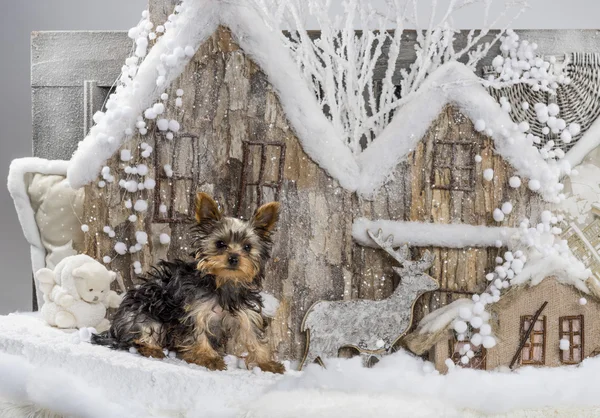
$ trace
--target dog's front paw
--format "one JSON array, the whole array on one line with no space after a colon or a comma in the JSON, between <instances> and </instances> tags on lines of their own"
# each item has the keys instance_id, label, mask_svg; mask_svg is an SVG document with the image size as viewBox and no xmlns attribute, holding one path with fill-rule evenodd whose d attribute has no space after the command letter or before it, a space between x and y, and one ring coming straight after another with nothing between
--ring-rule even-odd
<instances>
[{"instance_id":1,"label":"dog's front paw","mask_svg":"<svg viewBox=\"0 0 600 418\"><path fill-rule=\"evenodd\" d=\"M205 367L210 370L217 370L222 371L227 369L226 363L222 357L210 357L212 358L204 359L200 365Z\"/></svg>"},{"instance_id":2,"label":"dog's front paw","mask_svg":"<svg viewBox=\"0 0 600 418\"><path fill-rule=\"evenodd\" d=\"M279 374L284 374L285 370L285 368L283 364L275 361L268 361L270 362L260 363L259 362L258 367L264 372L269 372Z\"/></svg>"},{"instance_id":3,"label":"dog's front paw","mask_svg":"<svg viewBox=\"0 0 600 418\"><path fill-rule=\"evenodd\" d=\"M223 358L219 356L196 356L184 355L183 358L186 362L198 365L206 368L210 370L227 370L226 364Z\"/></svg>"}]
</instances>

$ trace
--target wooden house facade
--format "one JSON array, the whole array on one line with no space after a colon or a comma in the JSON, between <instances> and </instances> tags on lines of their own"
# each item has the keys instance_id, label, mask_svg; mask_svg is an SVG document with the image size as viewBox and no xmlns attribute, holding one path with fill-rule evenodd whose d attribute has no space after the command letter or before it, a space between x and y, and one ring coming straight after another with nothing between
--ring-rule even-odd
<instances>
[{"instance_id":1,"label":"wooden house facade","mask_svg":"<svg viewBox=\"0 0 600 418\"><path fill-rule=\"evenodd\" d=\"M105 225L110 225L118 235L128 237L127 247L135 244L135 231L146 231L150 242L138 252L115 257L109 267L120 272L127 287L140 283L132 265L137 260L145 271L162 258L187 258L192 251L190 233L193 197L199 190L213 195L226 214L248 218L259 204L274 200L282 202L282 211L272 259L268 265L265 288L282 302L271 324L271 341L281 358L300 358L304 348L304 337L300 332L300 324L306 311L315 301L360 298L380 299L389 296L397 284L390 260L380 251L358 245L352 238L352 225L358 217L439 224L498 226L491 213L507 201L513 202L513 209L501 226L516 227L523 217L535 216L542 209L541 198L524 186L515 190L507 184L514 171L504 159L495 153L493 140L475 131L472 121L461 113L461 109L450 104L444 109L414 150L398 163L389 181L369 201L344 189L306 154L290 126L276 94L264 73L235 43L229 30L222 26L201 48L180 77L166 92L173 98L179 88L185 90L182 109L167 109L171 117L182 115L182 131L171 141L150 125L148 135L135 137L123 147L132 151L133 161L122 162L118 153L107 163L112 172L122 172L125 165L146 164L156 182L156 188L143 190L141 195L151 204L132 222L129 218L134 211L125 207L126 193L115 183L99 188L95 183L86 187L85 219L94 232L87 235L86 252L100 259L113 252L114 241L101 231ZM495 247L445 248L430 246L414 249L415 253L429 248L436 256L430 275L440 282L440 290L422 297L417 306L415 319L458 298L484 291L486 285L485 274L494 269L496 257L505 250ZM140 158L142 141L154 149L151 158ZM483 171L488 168L495 170L492 182L484 180ZM169 244L162 244L159 238L164 232L172 238ZM171 175L164 170L165 165L172 167Z\"/></svg>"}]
</instances>

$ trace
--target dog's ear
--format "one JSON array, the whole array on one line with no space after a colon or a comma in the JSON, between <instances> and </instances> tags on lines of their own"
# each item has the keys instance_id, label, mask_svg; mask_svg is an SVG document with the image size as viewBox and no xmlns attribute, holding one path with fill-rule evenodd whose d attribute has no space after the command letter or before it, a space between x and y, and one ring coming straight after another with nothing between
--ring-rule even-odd
<instances>
[{"instance_id":1,"label":"dog's ear","mask_svg":"<svg viewBox=\"0 0 600 418\"><path fill-rule=\"evenodd\" d=\"M197 194L196 199L196 203L195 216L198 223L201 223L208 220L217 221L221 219L222 215L220 211L216 202L206 193L201 192Z\"/></svg>"},{"instance_id":2,"label":"dog's ear","mask_svg":"<svg viewBox=\"0 0 600 418\"><path fill-rule=\"evenodd\" d=\"M280 203L276 202L272 202L264 205L257 209L253 217L252 225L255 229L269 233L273 230L277 222L279 217Z\"/></svg>"}]
</instances>

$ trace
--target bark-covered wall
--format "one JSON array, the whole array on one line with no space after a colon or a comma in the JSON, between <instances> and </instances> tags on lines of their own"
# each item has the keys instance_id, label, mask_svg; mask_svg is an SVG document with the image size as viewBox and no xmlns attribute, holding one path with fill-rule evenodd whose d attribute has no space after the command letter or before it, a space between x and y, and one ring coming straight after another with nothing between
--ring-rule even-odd
<instances>
[{"instance_id":1,"label":"bark-covered wall","mask_svg":"<svg viewBox=\"0 0 600 418\"><path fill-rule=\"evenodd\" d=\"M129 287L138 281L130 263L140 261L145 272L161 258L185 257L192 249L189 238L191 198L198 190L212 193L227 214L249 217L258 204L277 199L283 204L272 260L267 267L266 289L282 301L281 306L271 326L271 341L282 358L301 358L306 338L300 333L300 324L307 310L315 301L360 298L380 299L390 295L398 281L391 269L393 262L383 251L362 247L353 242L351 234L353 220L358 217L443 223L460 222L482 225L494 225L490 212L504 201L511 200L516 207L506 223L512 225L539 204L525 186L518 190L510 189L507 183L513 170L499 157L493 155L493 143L474 132L471 122L449 107L443 112L426 137L404 162L400 162L391 180L378 192L373 201L366 201L343 189L308 157L288 124L275 92L262 72L236 45L227 29L221 28L202 47L182 75L166 92L173 98L178 88L185 90L183 107L168 109L168 115L182 120L183 133L172 141L155 134L152 125L147 136L127 145L139 161L148 165L157 183L156 190L143 190L142 195L151 203L148 210L134 222L126 220L132 211L124 208L125 193L115 183L100 190L96 185L87 186L85 219L92 229L87 236L87 251L99 258L112 252L114 241L101 231L109 223L119 235L125 234L132 241L136 230L146 230L151 242L141 252L117 257L110 266L122 272ZM440 281L443 289L470 291L482 290L484 274L493 264L499 249L433 249L437 257L430 275ZM478 164L461 154L450 160L473 165L474 191L431 190L434 142L440 138L473 141L483 161ZM417 320L432 307L444 304L449 293L438 293L424 297L418 305ZM141 159L137 146L142 140L154 148L153 158ZM496 177L492 183L483 182L482 170L494 167ZM121 172L125 164L116 155L109 164L112 172ZM169 245L159 244L158 237L163 231L172 237ZM173 166L173 178L164 177L164 164ZM167 214L157 212L161 203L168 205Z\"/></svg>"}]
</instances>

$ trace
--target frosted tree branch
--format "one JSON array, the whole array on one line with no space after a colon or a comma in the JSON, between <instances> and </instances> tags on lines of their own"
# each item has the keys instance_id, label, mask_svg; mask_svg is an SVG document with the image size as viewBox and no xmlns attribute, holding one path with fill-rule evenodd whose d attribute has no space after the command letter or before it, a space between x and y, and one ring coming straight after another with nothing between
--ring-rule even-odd
<instances>
[{"instance_id":1,"label":"frosted tree branch","mask_svg":"<svg viewBox=\"0 0 600 418\"><path fill-rule=\"evenodd\" d=\"M460 60L473 69L477 64L504 35L505 29L490 41L483 43L484 38L492 27L507 19L512 22L525 8L525 0L505 1L503 10L494 20L489 18L490 0L449 0L444 6L437 0L431 0L431 11L424 26L420 22L417 0L386 0L386 10L379 10L367 0L341 0L342 11L338 14L333 13L332 0L253 0L261 12L267 25L276 32L287 31L281 35L282 41L288 48L307 82L311 85L320 106L332 122L334 128L354 154L359 154L389 123L395 110L412 98L428 75L445 63ZM484 4L484 28L478 32L471 30L464 41L457 38L458 31L452 26L456 11L477 5ZM414 63L398 72L397 63L402 54L416 55ZM316 22L319 33L312 34L307 29L308 20ZM407 27L416 29L415 38L406 32Z\"/></svg>"}]
</instances>

